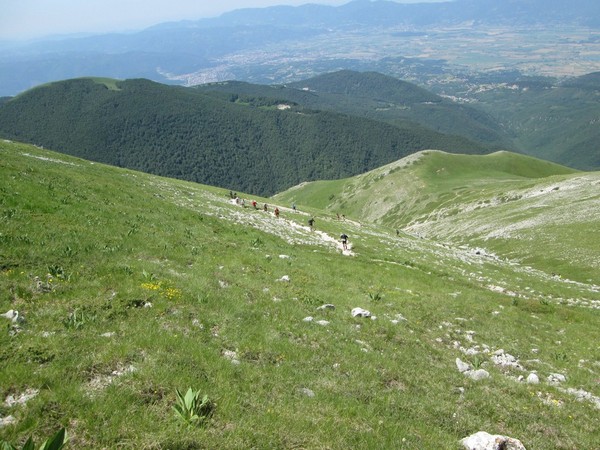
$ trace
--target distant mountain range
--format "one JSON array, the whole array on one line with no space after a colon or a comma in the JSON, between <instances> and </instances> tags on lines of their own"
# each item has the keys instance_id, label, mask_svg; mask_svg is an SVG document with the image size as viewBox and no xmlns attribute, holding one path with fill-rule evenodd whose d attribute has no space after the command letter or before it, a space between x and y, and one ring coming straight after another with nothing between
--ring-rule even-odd
<instances>
[{"instance_id":1,"label":"distant mountain range","mask_svg":"<svg viewBox=\"0 0 600 450\"><path fill-rule=\"evenodd\" d=\"M0 95L12 95L45 82L84 76L101 76L115 78L148 78L159 82L197 84L202 82L202 77L189 75L207 69L215 72L210 77L262 80L265 84L270 76L281 82L289 73L274 74L259 64L249 65L249 55L264 52L283 42L294 48L309 39L321 38L333 41L348 36L360 29L363 35L381 28L396 29L398 38L412 33L420 34L439 26L484 26L553 27L561 25L600 27L600 3L594 0L572 0L566 8L563 0L460 0L438 3L402 4L391 1L356 0L338 7L309 4L297 7L283 6L232 11L217 18L161 24L136 33L103 35L80 38L55 39L20 45L5 43L0 46ZM311 70L322 73L336 69L336 52L322 47L322 60ZM238 60L234 77L229 67L222 67L221 58L244 54ZM361 70L378 70L372 67L359 67L362 59L357 56L353 62L345 57L345 64ZM408 63L401 55L391 54L401 60L400 64ZM295 80L307 77L296 72ZM374 37L373 45L383 45Z\"/></svg>"}]
</instances>

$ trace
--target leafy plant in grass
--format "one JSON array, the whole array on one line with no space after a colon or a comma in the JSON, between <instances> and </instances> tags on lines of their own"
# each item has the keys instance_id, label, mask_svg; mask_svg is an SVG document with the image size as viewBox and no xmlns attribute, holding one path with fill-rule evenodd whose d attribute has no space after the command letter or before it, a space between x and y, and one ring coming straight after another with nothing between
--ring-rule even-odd
<instances>
[{"instance_id":1,"label":"leafy plant in grass","mask_svg":"<svg viewBox=\"0 0 600 450\"><path fill-rule=\"evenodd\" d=\"M82 328L86 323L96 321L96 316L86 313L82 310L77 309L69 314L67 318L63 320L63 324L67 329L78 330Z\"/></svg>"},{"instance_id":2,"label":"leafy plant in grass","mask_svg":"<svg viewBox=\"0 0 600 450\"><path fill-rule=\"evenodd\" d=\"M383 298L383 294L382 296L381 292L369 292L368 295L371 301L376 302L378 302L382 300Z\"/></svg>"},{"instance_id":3,"label":"leafy plant in grass","mask_svg":"<svg viewBox=\"0 0 600 450\"><path fill-rule=\"evenodd\" d=\"M190 387L184 396L177 388L176 390L177 402L173 407L178 417L189 425L201 425L211 416L214 410L215 406L214 402L208 398L206 394L201 398L201 391L195 391Z\"/></svg>"},{"instance_id":4,"label":"leafy plant in grass","mask_svg":"<svg viewBox=\"0 0 600 450\"><path fill-rule=\"evenodd\" d=\"M61 428L58 432L44 442L39 448L39 450L61 450L66 445L67 441L67 436L65 428ZM32 437L30 436L23 446L21 450L35 450L36 448L35 444ZM0 450L19 450L19 448L3 440L0 444Z\"/></svg>"},{"instance_id":5,"label":"leafy plant in grass","mask_svg":"<svg viewBox=\"0 0 600 450\"><path fill-rule=\"evenodd\" d=\"M485 361L485 359L479 355L474 355L473 359L472 357L471 363L474 369L476 370L480 369Z\"/></svg>"}]
</instances>

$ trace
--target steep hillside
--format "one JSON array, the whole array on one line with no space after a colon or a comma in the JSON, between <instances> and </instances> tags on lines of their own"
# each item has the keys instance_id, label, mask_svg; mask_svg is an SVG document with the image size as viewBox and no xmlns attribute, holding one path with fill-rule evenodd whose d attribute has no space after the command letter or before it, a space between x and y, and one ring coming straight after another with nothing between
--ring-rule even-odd
<instances>
[{"instance_id":1,"label":"steep hillside","mask_svg":"<svg viewBox=\"0 0 600 450\"><path fill-rule=\"evenodd\" d=\"M274 98L255 98L226 95L209 95L194 89L162 85L145 80L76 79L44 85L22 94L0 106L0 135L44 146L77 156L122 167L265 195L269 195L306 180L339 178L359 174L422 149L435 148L456 152L477 153L484 151L479 145L460 137L441 134L419 126L400 128L376 121L331 112L311 110Z\"/></svg>"},{"instance_id":2,"label":"steep hillside","mask_svg":"<svg viewBox=\"0 0 600 450\"><path fill-rule=\"evenodd\" d=\"M305 80L280 86L265 86L236 82L212 83L196 87L204 91L218 91L236 94L279 98L295 102L308 108L332 111L368 118L390 123L403 129L410 129L416 123L441 133L460 136L481 144L483 148L510 149L514 146L504 131L491 117L480 111L445 99L413 84L375 72L360 72L345 70L326 74Z\"/></svg>"},{"instance_id":3,"label":"steep hillside","mask_svg":"<svg viewBox=\"0 0 600 450\"><path fill-rule=\"evenodd\" d=\"M600 403L598 354L600 287L587 283L574 283L512 261L405 235L367 223L341 222L299 203L297 213L280 203L281 217L263 211L234 204L225 190L105 166L29 146L2 141L0 147L0 303L2 327L0 334L0 439L21 443L32 433L38 443L60 427L66 427L70 437L68 448L313 448L459 448L458 440L480 430L519 438L527 448L593 448L598 439L597 414ZM185 393L189 387L208 398L200 420L187 423L174 410L177 389ZM350 236L350 249L342 253L336 238L343 231ZM352 317L356 306L370 311L371 317ZM316 229L311 232L305 221L316 216Z\"/></svg>"},{"instance_id":4,"label":"steep hillside","mask_svg":"<svg viewBox=\"0 0 600 450\"><path fill-rule=\"evenodd\" d=\"M521 261L542 270L559 274L578 281L599 283L598 272L599 248L595 243L595 232L600 216L599 173L579 173L565 167L523 156L504 152L483 156L451 155L440 152L426 151L409 157L363 175L344 180L310 183L300 185L276 196L276 200L288 202L295 201L309 204L356 219L376 222L427 238L484 248L501 256Z\"/></svg>"}]
</instances>

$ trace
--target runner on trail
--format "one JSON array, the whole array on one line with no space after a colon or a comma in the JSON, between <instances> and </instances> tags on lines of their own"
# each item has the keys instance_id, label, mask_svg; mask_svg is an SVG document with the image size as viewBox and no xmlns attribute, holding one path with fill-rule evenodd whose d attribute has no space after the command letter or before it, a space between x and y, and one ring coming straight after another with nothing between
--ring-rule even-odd
<instances>
[{"instance_id":1,"label":"runner on trail","mask_svg":"<svg viewBox=\"0 0 600 450\"><path fill-rule=\"evenodd\" d=\"M340 237L343 249L344 250L348 250L347 244L348 240L348 236L346 234L342 234Z\"/></svg>"},{"instance_id":2,"label":"runner on trail","mask_svg":"<svg viewBox=\"0 0 600 450\"><path fill-rule=\"evenodd\" d=\"M314 229L314 224L315 220L312 216L308 221L308 225L309 225L311 231L315 230Z\"/></svg>"},{"instance_id":3,"label":"runner on trail","mask_svg":"<svg viewBox=\"0 0 600 450\"><path fill-rule=\"evenodd\" d=\"M274 211L276 218L280 218L279 217L280 212L277 206Z\"/></svg>"}]
</instances>

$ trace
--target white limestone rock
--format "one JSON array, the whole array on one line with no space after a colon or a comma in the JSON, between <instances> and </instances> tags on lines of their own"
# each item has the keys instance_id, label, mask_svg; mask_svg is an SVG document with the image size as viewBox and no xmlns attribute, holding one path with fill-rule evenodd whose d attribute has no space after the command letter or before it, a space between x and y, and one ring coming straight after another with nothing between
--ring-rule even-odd
<instances>
[{"instance_id":1,"label":"white limestone rock","mask_svg":"<svg viewBox=\"0 0 600 450\"><path fill-rule=\"evenodd\" d=\"M554 373L549 375L547 379L549 384L556 385L557 385L566 381L566 377L564 375L556 373Z\"/></svg>"},{"instance_id":2,"label":"white limestone rock","mask_svg":"<svg viewBox=\"0 0 600 450\"><path fill-rule=\"evenodd\" d=\"M526 381L529 384L539 384L540 381L538 375L535 373L530 373Z\"/></svg>"},{"instance_id":3,"label":"white limestone rock","mask_svg":"<svg viewBox=\"0 0 600 450\"><path fill-rule=\"evenodd\" d=\"M16 324L24 322L24 318L19 312L19 311L11 309L12 310L9 310L5 313L0 315L1 316L9 320L14 324Z\"/></svg>"},{"instance_id":4,"label":"white limestone rock","mask_svg":"<svg viewBox=\"0 0 600 450\"><path fill-rule=\"evenodd\" d=\"M492 435L484 431L480 431L472 435L461 440L464 449L469 450L527 450L518 439L500 435Z\"/></svg>"},{"instance_id":5,"label":"white limestone rock","mask_svg":"<svg viewBox=\"0 0 600 450\"><path fill-rule=\"evenodd\" d=\"M469 364L462 361L461 359L457 358L456 359L456 365L459 371L459 372L463 373L468 371L472 369L471 368Z\"/></svg>"},{"instance_id":6,"label":"white limestone rock","mask_svg":"<svg viewBox=\"0 0 600 450\"><path fill-rule=\"evenodd\" d=\"M487 378L491 377L490 376L489 372L483 369L479 369L477 370L472 370L465 372L465 375L474 380L477 381Z\"/></svg>"},{"instance_id":7,"label":"white limestone rock","mask_svg":"<svg viewBox=\"0 0 600 450\"><path fill-rule=\"evenodd\" d=\"M14 416L10 415L5 417L0 417L0 428L6 426L11 425L16 423L16 420Z\"/></svg>"},{"instance_id":8,"label":"white limestone rock","mask_svg":"<svg viewBox=\"0 0 600 450\"><path fill-rule=\"evenodd\" d=\"M354 308L353 308L351 312L352 317L363 317L367 318L371 317L371 312L362 308L358 307Z\"/></svg>"},{"instance_id":9,"label":"white limestone rock","mask_svg":"<svg viewBox=\"0 0 600 450\"><path fill-rule=\"evenodd\" d=\"M23 393L17 396L13 395L10 395L5 398L4 405L7 407L11 407L15 405L23 405L28 401L35 397L39 394L39 390L35 389L28 389Z\"/></svg>"},{"instance_id":10,"label":"white limestone rock","mask_svg":"<svg viewBox=\"0 0 600 450\"><path fill-rule=\"evenodd\" d=\"M331 304L325 304L318 307L317 310L322 310L320 311L327 310L335 310L335 305Z\"/></svg>"}]
</instances>

